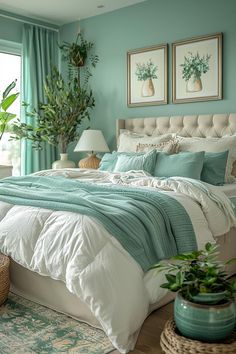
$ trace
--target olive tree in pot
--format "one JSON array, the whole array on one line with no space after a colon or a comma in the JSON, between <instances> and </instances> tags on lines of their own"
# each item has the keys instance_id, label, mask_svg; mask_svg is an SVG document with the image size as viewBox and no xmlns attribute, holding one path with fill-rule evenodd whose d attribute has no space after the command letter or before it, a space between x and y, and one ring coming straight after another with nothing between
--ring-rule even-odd
<instances>
[{"instance_id":1,"label":"olive tree in pot","mask_svg":"<svg viewBox=\"0 0 236 354\"><path fill-rule=\"evenodd\" d=\"M14 102L15 102L19 95L19 92L12 93L12 91L15 87L16 85L16 80L12 82L11 82L3 92L0 104L0 142L2 139L4 132L8 132L12 129L10 124L13 119L16 118L16 114L10 113L8 110ZM0 178L6 177L11 175L12 173L12 166L4 165L0 165Z\"/></svg>"},{"instance_id":2,"label":"olive tree in pot","mask_svg":"<svg viewBox=\"0 0 236 354\"><path fill-rule=\"evenodd\" d=\"M68 77L66 81L57 68L53 66L51 71L51 75L47 76L44 86L45 102L39 104L39 110L35 110L25 113L36 121L36 124L26 124L19 121L14 125L14 132L17 139L28 139L32 141L33 148L37 149L41 149L44 141L59 148L61 159L53 163L53 168L75 167L75 163L67 159L68 145L78 139L79 133L79 127L84 120L90 120L90 111L95 106L95 102L92 91L88 85L89 77L92 75L90 70L91 64L94 68L98 61L98 57L89 53L93 46L93 43L85 41L80 33L76 43L66 43L61 46L68 69ZM81 51L83 54L83 62L77 63L74 59Z\"/></svg>"},{"instance_id":3,"label":"olive tree in pot","mask_svg":"<svg viewBox=\"0 0 236 354\"><path fill-rule=\"evenodd\" d=\"M226 264L235 261L235 258L225 263L219 262L217 258L219 254L216 244L207 243L204 250L178 255L172 258L173 262L163 261L151 267L159 270L166 271L167 282L160 286L174 292L178 292L174 304L174 316L177 328L185 336L194 339L210 342L214 342L221 341L232 333L235 325L235 311L234 294L236 291L236 283L227 279L227 274L224 269Z\"/></svg>"}]
</instances>

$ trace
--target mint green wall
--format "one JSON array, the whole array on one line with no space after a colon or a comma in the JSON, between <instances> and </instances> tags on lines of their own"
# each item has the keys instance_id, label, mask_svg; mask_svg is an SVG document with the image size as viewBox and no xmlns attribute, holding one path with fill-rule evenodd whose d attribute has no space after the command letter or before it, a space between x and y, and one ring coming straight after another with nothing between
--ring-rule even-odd
<instances>
[{"instance_id":1,"label":"mint green wall","mask_svg":"<svg viewBox=\"0 0 236 354\"><path fill-rule=\"evenodd\" d=\"M236 0L151 0L109 13L84 20L79 23L87 40L95 42L96 53L100 56L100 61L94 73L91 83L96 99L96 107L92 115L92 126L102 129L110 146L114 147L115 127L115 119L121 117L135 117L200 113L223 112L236 112L236 26L235 22L236 6ZM127 50L163 43L170 43L176 40L223 31L223 89L224 99L220 101L214 101L195 103L178 104L133 108L128 108L126 102L126 54ZM67 39L74 40L73 29L78 28L78 22L64 26L64 34L68 35ZM171 102L171 46L169 46L169 98Z\"/></svg>"},{"instance_id":2,"label":"mint green wall","mask_svg":"<svg viewBox=\"0 0 236 354\"><path fill-rule=\"evenodd\" d=\"M53 28L57 28L59 27L45 22L32 19L27 17L14 14L4 11L0 10L0 40L3 40L18 43L22 43L22 36L23 22L17 21L17 19L19 19L27 21L31 21L36 24L49 26ZM17 18L16 19L16 20L3 17L1 14L13 17Z\"/></svg>"},{"instance_id":3,"label":"mint green wall","mask_svg":"<svg viewBox=\"0 0 236 354\"><path fill-rule=\"evenodd\" d=\"M21 43L22 41L22 31L23 23L5 18L1 17L0 18L0 39L9 41L17 43Z\"/></svg>"}]
</instances>

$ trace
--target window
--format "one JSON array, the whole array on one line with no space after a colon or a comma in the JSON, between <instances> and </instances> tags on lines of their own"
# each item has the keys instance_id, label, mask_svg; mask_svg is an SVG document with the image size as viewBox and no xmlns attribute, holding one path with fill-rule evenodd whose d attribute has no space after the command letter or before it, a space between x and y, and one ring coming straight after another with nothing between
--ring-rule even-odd
<instances>
[{"instance_id":1,"label":"window","mask_svg":"<svg viewBox=\"0 0 236 354\"><path fill-rule=\"evenodd\" d=\"M3 48L0 44L0 92L1 96L6 87L13 81L17 78L17 84L14 90L20 92L21 76L21 56L13 50L13 53L9 54L10 50L8 48L8 53L1 49ZM13 175L20 175L20 141L9 140L11 134L6 132L3 136L0 142L0 165L13 165ZM20 96L9 109L10 112L15 114L20 118Z\"/></svg>"}]
</instances>

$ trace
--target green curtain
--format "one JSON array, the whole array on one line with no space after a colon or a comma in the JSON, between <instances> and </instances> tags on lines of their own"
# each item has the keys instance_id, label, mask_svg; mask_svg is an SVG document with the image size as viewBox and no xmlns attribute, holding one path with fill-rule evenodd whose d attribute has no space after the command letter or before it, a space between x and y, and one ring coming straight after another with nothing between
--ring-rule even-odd
<instances>
[{"instance_id":1,"label":"green curtain","mask_svg":"<svg viewBox=\"0 0 236 354\"><path fill-rule=\"evenodd\" d=\"M48 74L50 74L51 64L58 65L58 53L57 44L58 36L57 32L37 26L25 24L23 30L23 45L22 68L22 101L29 104L27 110L30 111L34 109L38 110L39 103L45 101L44 89L43 88L45 79ZM52 162L56 160L57 154L56 148L44 143L43 149L39 151L32 148L32 142L28 140L23 140L21 147L21 171L22 175L32 173L44 169L52 168L51 167ZM32 117L27 117L25 113L25 109L23 109L21 120L26 123L35 125L35 121Z\"/></svg>"}]
</instances>

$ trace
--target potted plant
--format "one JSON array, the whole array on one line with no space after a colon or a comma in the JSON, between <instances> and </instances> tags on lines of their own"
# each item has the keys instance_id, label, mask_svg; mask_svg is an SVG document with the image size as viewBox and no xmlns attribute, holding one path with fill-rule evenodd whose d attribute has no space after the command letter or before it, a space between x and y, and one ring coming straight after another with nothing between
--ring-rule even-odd
<instances>
[{"instance_id":1,"label":"potted plant","mask_svg":"<svg viewBox=\"0 0 236 354\"><path fill-rule=\"evenodd\" d=\"M221 341L232 333L235 325L235 313L234 294L236 291L236 282L227 279L227 275L224 269L225 265L235 260L231 260L225 263L219 262L217 259L219 253L215 244L207 243L204 250L178 255L172 258L173 262L163 261L151 267L168 272L165 274L167 282L160 286L174 292L178 292L175 300L174 309L174 316L177 328L185 336L194 339L210 342Z\"/></svg>"},{"instance_id":2,"label":"potted plant","mask_svg":"<svg viewBox=\"0 0 236 354\"><path fill-rule=\"evenodd\" d=\"M152 80L157 78L156 71L157 73L158 68L152 61L150 58L149 61L145 63L137 63L136 66L136 70L135 74L137 77L138 81L143 81L141 95L144 97L150 97L154 95L155 94L155 90L154 85Z\"/></svg>"},{"instance_id":3,"label":"potted plant","mask_svg":"<svg viewBox=\"0 0 236 354\"><path fill-rule=\"evenodd\" d=\"M2 98L0 104L0 142L2 139L3 135L5 132L10 130L10 126L9 124L16 116L16 114L10 113L8 110L14 102L15 102L19 95L19 92L12 93L12 90L15 88L16 84L16 80L9 85L7 87L3 92L2 94ZM0 168L0 178L6 177L11 175L12 173L12 166L7 166L1 165Z\"/></svg>"},{"instance_id":4,"label":"potted plant","mask_svg":"<svg viewBox=\"0 0 236 354\"><path fill-rule=\"evenodd\" d=\"M82 122L86 119L90 120L90 110L95 106L95 102L92 91L88 86L88 80L91 75L89 65L95 66L98 60L96 55L89 56L89 50L93 47L93 43L85 41L81 35L79 36L81 43L64 44L61 47L64 53L64 57L67 63L69 75L67 80L64 79L58 69L54 66L51 71L51 75L47 76L44 86L45 102L39 104L39 109L25 113L37 121L35 125L26 124L19 121L14 124L14 130L15 138L20 139L25 138L31 140L35 149L42 149L42 143L46 141L50 144L58 147L60 152L61 160L53 162L53 168L75 167L74 162L68 161L67 156L68 145L78 139L79 134L78 130ZM82 68L83 63L83 70L82 81L80 77L80 72ZM23 104L27 107L29 104Z\"/></svg>"},{"instance_id":5,"label":"potted plant","mask_svg":"<svg viewBox=\"0 0 236 354\"><path fill-rule=\"evenodd\" d=\"M63 57L68 63L69 75L70 77L75 70L77 76L80 72L80 68L84 66L85 66L87 58L90 60L91 66L95 67L98 61L98 56L94 54L90 54L89 58L88 57L88 53L90 52L94 45L92 42L89 42L84 39L81 33L80 32L77 36L76 41L72 43L65 42L59 47L62 51Z\"/></svg>"},{"instance_id":6,"label":"potted plant","mask_svg":"<svg viewBox=\"0 0 236 354\"><path fill-rule=\"evenodd\" d=\"M191 53L193 52L188 52L189 55L184 57L184 63L179 65L183 68L182 71L182 78L187 82L186 89L187 92L197 92L202 90L202 85L201 76L209 71L210 67L209 65L209 61L211 57L211 55L206 55L200 56L198 52L195 54Z\"/></svg>"}]
</instances>

